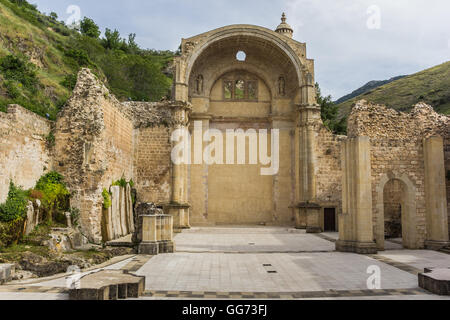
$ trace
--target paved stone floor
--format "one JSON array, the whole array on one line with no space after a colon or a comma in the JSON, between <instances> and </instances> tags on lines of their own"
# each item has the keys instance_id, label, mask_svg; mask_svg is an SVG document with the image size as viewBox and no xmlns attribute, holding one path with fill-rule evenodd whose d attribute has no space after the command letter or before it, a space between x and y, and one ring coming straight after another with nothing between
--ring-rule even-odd
<instances>
[{"instance_id":1,"label":"paved stone floor","mask_svg":"<svg viewBox=\"0 0 450 320\"><path fill-rule=\"evenodd\" d=\"M450 255L431 251L419 250L400 250L399 245L393 242L386 242L388 250L375 255L362 255L335 252L334 248L338 233L326 233L318 235L307 234L303 231L285 228L257 227L253 228L239 227L229 228L195 228L176 235L175 239L177 252L172 254L130 257L105 268L128 270L137 274L146 276L146 294L142 299L275 299L380 299L406 300L415 299L446 299L450 297L438 297L418 288L417 273L422 271L424 267L450 267ZM68 299L65 290L65 278L61 277L36 283L0 287L0 299ZM381 290L368 290L367 281L370 276L367 269L372 266L378 266L381 273Z\"/></svg>"}]
</instances>

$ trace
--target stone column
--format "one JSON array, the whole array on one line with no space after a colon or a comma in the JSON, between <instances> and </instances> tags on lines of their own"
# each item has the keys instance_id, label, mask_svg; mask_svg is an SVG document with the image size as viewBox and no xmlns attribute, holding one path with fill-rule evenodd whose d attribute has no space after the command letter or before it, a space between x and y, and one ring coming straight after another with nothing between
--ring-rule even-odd
<instances>
[{"instance_id":1,"label":"stone column","mask_svg":"<svg viewBox=\"0 0 450 320\"><path fill-rule=\"evenodd\" d=\"M302 228L302 223L306 222L306 226L307 232L314 233L318 233L322 232L319 220L320 206L317 202L316 195L316 168L317 164L316 155L316 142L317 138L316 133L318 127L321 123L320 108L315 102L315 100L310 101L308 93L311 86L305 86L303 94L305 95L304 103L298 106L296 135L296 139L298 151L295 151L299 158L298 167L298 177L296 178L298 190L297 195L298 199L296 220L301 224L296 226Z\"/></svg>"},{"instance_id":2,"label":"stone column","mask_svg":"<svg viewBox=\"0 0 450 320\"><path fill-rule=\"evenodd\" d=\"M190 228L189 219L189 210L190 206L187 202L187 181L188 177L187 175L188 163L172 163L172 194L171 203L165 206L165 212L174 217L174 228L177 230L186 229ZM171 106L173 109L173 119L174 125L173 130L188 130L189 118L189 114L191 110L190 104L182 102L174 102ZM184 142L189 143L189 140ZM175 142L172 146L175 147Z\"/></svg>"},{"instance_id":3,"label":"stone column","mask_svg":"<svg viewBox=\"0 0 450 320\"><path fill-rule=\"evenodd\" d=\"M370 141L368 137L359 137L350 139L343 142L343 159L342 163L343 167L343 212L339 218L339 239L336 244L336 251L353 252L364 254L377 253L377 248L374 240L373 227L371 168Z\"/></svg>"},{"instance_id":4,"label":"stone column","mask_svg":"<svg viewBox=\"0 0 450 320\"><path fill-rule=\"evenodd\" d=\"M444 151L444 147L443 138L435 136L424 140L425 175L426 218L427 222L427 238L425 245L427 249L437 250L450 245L449 239L448 224L445 172Z\"/></svg>"}]
</instances>

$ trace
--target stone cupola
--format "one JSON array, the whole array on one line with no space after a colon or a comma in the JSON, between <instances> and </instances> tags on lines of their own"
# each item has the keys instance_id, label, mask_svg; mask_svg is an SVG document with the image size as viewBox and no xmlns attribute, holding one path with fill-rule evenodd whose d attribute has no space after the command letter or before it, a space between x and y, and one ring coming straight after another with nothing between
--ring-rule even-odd
<instances>
[{"instance_id":1,"label":"stone cupola","mask_svg":"<svg viewBox=\"0 0 450 320\"><path fill-rule=\"evenodd\" d=\"M286 23L286 17L285 13L283 13L281 19L282 23L279 25L275 31L276 32L284 35L290 38L294 37L293 36L293 32L294 32L292 28L289 24Z\"/></svg>"}]
</instances>

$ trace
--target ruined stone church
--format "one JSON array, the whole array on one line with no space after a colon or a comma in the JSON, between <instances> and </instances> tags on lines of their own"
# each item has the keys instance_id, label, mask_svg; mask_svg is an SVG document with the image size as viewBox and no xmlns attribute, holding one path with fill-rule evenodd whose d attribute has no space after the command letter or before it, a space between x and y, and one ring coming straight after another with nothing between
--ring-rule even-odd
<instances>
[{"instance_id":1,"label":"ruined stone church","mask_svg":"<svg viewBox=\"0 0 450 320\"><path fill-rule=\"evenodd\" d=\"M80 209L82 230L92 242L100 243L120 237L132 232L130 220L130 195L135 194L136 202L152 202L174 217L174 227L179 230L193 226L254 225L297 227L312 233L339 231L336 250L370 254L383 249L385 237L401 238L404 248L441 248L449 245L450 185L450 117L437 114L430 106L419 103L409 115L363 101L355 105L348 121L348 136L336 136L324 126L316 99L314 60L307 57L306 44L293 39L293 31L283 14L282 21L275 31L252 25L231 25L181 40L182 54L174 59L172 100L153 103L143 102L119 102L87 68L80 71L74 92L54 123L15 105L9 106L7 114L0 113L1 168L0 179L0 202L6 198L9 178L26 188L32 187L43 173L53 170L62 173L72 194L71 206ZM230 129L279 130L279 169L275 175L260 175L261 164L175 164L170 160L174 142L171 136L174 130L186 128L195 139L194 122L201 122L203 129L214 129L224 133ZM122 178L134 181L133 188L113 193L113 208L103 208L102 190L111 190L111 183ZM43 137L52 132L56 135L55 146L49 148Z\"/></svg>"}]
</instances>

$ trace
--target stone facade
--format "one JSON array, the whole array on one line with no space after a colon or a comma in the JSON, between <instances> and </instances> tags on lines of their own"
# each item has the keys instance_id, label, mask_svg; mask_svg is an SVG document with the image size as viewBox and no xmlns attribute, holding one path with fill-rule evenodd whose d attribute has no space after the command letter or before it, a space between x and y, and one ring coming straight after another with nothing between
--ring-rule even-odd
<instances>
[{"instance_id":1,"label":"stone facade","mask_svg":"<svg viewBox=\"0 0 450 320\"><path fill-rule=\"evenodd\" d=\"M239 224L296 226L311 232L339 229L338 250L368 253L384 249L386 221L400 221L404 246L410 248L438 247L447 244L450 186L450 141L449 118L435 113L430 106L419 103L409 115L362 101L357 103L348 121L348 137L334 135L322 124L314 83L314 61L306 57L306 44L295 41L292 37L293 31L283 16L282 24L275 31L251 25L234 25L210 31L181 41L182 54L175 58L172 101L148 102L119 102L88 69L81 70L73 94L53 124L17 106L10 106L8 114L0 114L1 169L0 201L6 197L8 178L25 187L31 187L44 172L53 169L64 175L72 195L71 206L80 209L82 231L94 242L108 241L133 232L137 219L130 202L133 193L138 203L153 203L173 217L174 230L180 230L195 225ZM203 132L209 129L226 136L227 130L268 130L268 142L279 133L279 169L274 175L261 175L264 165L249 163L251 144L245 143L246 162L240 165L197 162L194 155L187 163L172 163L171 156L177 141L172 141L174 132L184 130L190 134L191 149L208 147ZM111 183L122 178L134 181L134 189L118 190ZM105 188L113 193L113 207L104 210L102 192ZM56 139L55 149L50 152L46 146L44 137L49 134L53 125ZM397 185L397 192L389 192L391 184Z\"/></svg>"}]
</instances>

